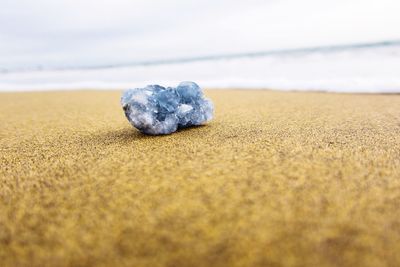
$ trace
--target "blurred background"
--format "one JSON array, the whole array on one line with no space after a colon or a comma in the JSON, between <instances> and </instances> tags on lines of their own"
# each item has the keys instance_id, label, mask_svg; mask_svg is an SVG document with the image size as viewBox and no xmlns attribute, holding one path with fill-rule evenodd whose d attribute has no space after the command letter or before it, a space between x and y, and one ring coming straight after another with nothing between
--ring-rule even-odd
<instances>
[{"instance_id":1,"label":"blurred background","mask_svg":"<svg viewBox=\"0 0 400 267\"><path fill-rule=\"evenodd\" d=\"M207 88L264 88L286 90L313 90L347 92L400 92L400 2L396 0L256 0L243 1L225 0L204 0L200 1L180 0L134 0L85 0L1 0L0 19L0 91L71 89L120 89L143 86L156 83L172 86L184 80L192 80Z\"/></svg>"}]
</instances>

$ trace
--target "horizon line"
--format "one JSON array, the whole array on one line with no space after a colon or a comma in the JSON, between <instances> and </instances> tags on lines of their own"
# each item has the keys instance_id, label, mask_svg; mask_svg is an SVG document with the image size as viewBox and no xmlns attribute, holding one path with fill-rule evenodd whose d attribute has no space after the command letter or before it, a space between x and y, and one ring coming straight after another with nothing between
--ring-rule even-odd
<instances>
[{"instance_id":1,"label":"horizon line","mask_svg":"<svg viewBox=\"0 0 400 267\"><path fill-rule=\"evenodd\" d=\"M195 62L214 60L221 60L242 58L271 56L275 55L296 54L306 53L323 52L327 53L355 49L370 48L400 45L400 39L398 40L383 41L375 42L359 43L339 45L318 46L301 48L285 49L275 49L263 51L239 53L235 53L215 55L211 55L191 57L186 57L170 59L153 60L149 60L133 62L85 66L80 66L74 67L70 66L62 67L46 67L38 66L29 68L11 69L0 68L0 73L13 73L33 71L57 71L80 70L89 70L104 69L119 68L141 66L150 66L182 63Z\"/></svg>"}]
</instances>

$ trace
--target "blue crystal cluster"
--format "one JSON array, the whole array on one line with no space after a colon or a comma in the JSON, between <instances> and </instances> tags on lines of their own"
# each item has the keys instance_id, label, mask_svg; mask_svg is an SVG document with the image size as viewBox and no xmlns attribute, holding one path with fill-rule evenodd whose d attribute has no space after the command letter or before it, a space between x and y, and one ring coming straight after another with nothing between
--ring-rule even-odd
<instances>
[{"instance_id":1,"label":"blue crystal cluster","mask_svg":"<svg viewBox=\"0 0 400 267\"><path fill-rule=\"evenodd\" d=\"M158 85L149 85L144 88L130 89L124 92L121 99L121 104L127 118L131 124L143 133L153 135L170 134L178 129L195 125L200 125L212 119L213 115L213 103L208 99L204 98L201 88L195 82L182 82L176 88L170 87L166 88Z\"/></svg>"}]
</instances>

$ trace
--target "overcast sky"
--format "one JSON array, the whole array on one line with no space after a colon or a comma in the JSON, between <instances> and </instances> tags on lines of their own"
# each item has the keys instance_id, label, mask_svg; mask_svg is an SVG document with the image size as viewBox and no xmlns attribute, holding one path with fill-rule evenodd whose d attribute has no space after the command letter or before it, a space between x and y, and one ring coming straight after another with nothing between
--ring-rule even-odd
<instances>
[{"instance_id":1,"label":"overcast sky","mask_svg":"<svg viewBox=\"0 0 400 267\"><path fill-rule=\"evenodd\" d=\"M99 64L107 64L231 53L250 52L277 49L391 40L400 39L400 0L249 0L245 1L225 0L201 0L197 1L183 0L44 0L0 0L0 68L31 67L39 65L48 67L57 66L91 66Z\"/></svg>"}]
</instances>

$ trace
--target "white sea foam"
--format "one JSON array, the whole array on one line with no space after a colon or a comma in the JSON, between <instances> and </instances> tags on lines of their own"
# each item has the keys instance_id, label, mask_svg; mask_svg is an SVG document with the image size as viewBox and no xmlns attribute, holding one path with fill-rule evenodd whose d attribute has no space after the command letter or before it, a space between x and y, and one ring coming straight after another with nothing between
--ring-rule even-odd
<instances>
[{"instance_id":1,"label":"white sea foam","mask_svg":"<svg viewBox=\"0 0 400 267\"><path fill-rule=\"evenodd\" d=\"M316 52L294 53L252 57L246 57L226 59L219 59L157 65L149 65L99 69L30 71L20 72L0 73L0 91L24 91L70 89L123 89L137 87L143 87L148 84L159 84L167 86L176 86L180 81L189 80L195 81L203 88L229 88L295 90L312 90L342 92L365 92L369 93L382 92L400 92L400 45L369 48L365 48L325 52Z\"/></svg>"}]
</instances>

